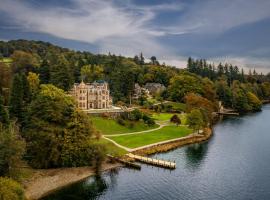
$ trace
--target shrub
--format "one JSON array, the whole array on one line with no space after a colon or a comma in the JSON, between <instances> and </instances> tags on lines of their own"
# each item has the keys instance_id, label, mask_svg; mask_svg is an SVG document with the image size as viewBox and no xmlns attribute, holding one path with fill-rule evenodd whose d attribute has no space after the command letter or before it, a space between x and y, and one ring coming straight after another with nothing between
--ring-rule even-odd
<instances>
[{"instance_id":1,"label":"shrub","mask_svg":"<svg viewBox=\"0 0 270 200\"><path fill-rule=\"evenodd\" d=\"M178 114L177 116L176 114L172 116L170 120L170 122L174 123L178 126L180 123L181 125L181 121L179 117L178 118Z\"/></svg>"},{"instance_id":2,"label":"shrub","mask_svg":"<svg viewBox=\"0 0 270 200\"><path fill-rule=\"evenodd\" d=\"M144 123L150 126L153 126L155 123L155 121L147 115L143 115L143 119Z\"/></svg>"},{"instance_id":3,"label":"shrub","mask_svg":"<svg viewBox=\"0 0 270 200\"><path fill-rule=\"evenodd\" d=\"M0 177L0 199L3 200L24 200L24 191L21 185L15 181L11 179L2 177Z\"/></svg>"},{"instance_id":4,"label":"shrub","mask_svg":"<svg viewBox=\"0 0 270 200\"><path fill-rule=\"evenodd\" d=\"M146 123L147 123L148 126L152 126L155 125L155 121L151 118L149 118Z\"/></svg>"},{"instance_id":5,"label":"shrub","mask_svg":"<svg viewBox=\"0 0 270 200\"><path fill-rule=\"evenodd\" d=\"M125 126L125 122L122 118L118 117L120 118L117 118L117 123L123 126Z\"/></svg>"},{"instance_id":6,"label":"shrub","mask_svg":"<svg viewBox=\"0 0 270 200\"><path fill-rule=\"evenodd\" d=\"M142 118L142 114L143 115L141 111L137 109L136 109L132 111L130 115L130 119L133 120L138 121Z\"/></svg>"}]
</instances>

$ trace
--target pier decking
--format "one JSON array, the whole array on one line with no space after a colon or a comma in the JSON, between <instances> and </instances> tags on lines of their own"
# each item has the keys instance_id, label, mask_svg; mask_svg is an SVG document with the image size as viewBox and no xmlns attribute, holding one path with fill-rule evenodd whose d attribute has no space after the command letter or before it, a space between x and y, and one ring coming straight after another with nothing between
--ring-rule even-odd
<instances>
[{"instance_id":1,"label":"pier decking","mask_svg":"<svg viewBox=\"0 0 270 200\"><path fill-rule=\"evenodd\" d=\"M162 160L151 158L141 156L137 155L135 155L130 153L126 155L130 156L129 157L141 162L152 165L165 168L174 169L176 168L176 164L177 163L173 162Z\"/></svg>"}]
</instances>

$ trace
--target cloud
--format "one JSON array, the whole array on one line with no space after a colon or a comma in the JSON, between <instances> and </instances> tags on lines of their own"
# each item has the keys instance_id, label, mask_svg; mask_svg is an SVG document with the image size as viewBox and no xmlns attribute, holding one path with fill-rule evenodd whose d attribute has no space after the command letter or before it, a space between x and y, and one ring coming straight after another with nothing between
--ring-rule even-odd
<instances>
[{"instance_id":1,"label":"cloud","mask_svg":"<svg viewBox=\"0 0 270 200\"><path fill-rule=\"evenodd\" d=\"M183 55L206 55L211 54L217 56L210 59L214 60L221 59L216 52L220 52L229 61L237 63L242 66L256 66L266 69L269 65L269 60L262 56L261 61L255 57L248 57L248 49L246 52L241 54L236 51L234 56L227 55L231 48L244 52L241 48L227 46L221 42L222 46L219 48L214 45L220 42L215 41L212 36L213 34L220 35L233 28L246 24L257 22L266 18L270 18L270 0L236 0L232 1L220 0L191 1L171 1L171 3L161 3L153 5L138 5L132 0L123 1L121 0L69 0L69 5L68 3L61 7L44 3L46 6L37 5L37 1L17 0L1 0L0 12L6 14L10 22L9 27L14 28L14 32L19 28L25 32L33 32L49 34L58 38L82 42L97 46L98 52L103 53L109 52L122 55L133 56L141 52L147 57L154 55L162 62L179 67L185 67L187 58L181 56L179 52L186 53ZM254 50L253 54L261 55L269 53L269 49L257 46ZM161 14L173 14L170 19L161 26L159 22L159 18ZM1 27L4 30L9 28Z\"/></svg>"},{"instance_id":2,"label":"cloud","mask_svg":"<svg viewBox=\"0 0 270 200\"><path fill-rule=\"evenodd\" d=\"M110 51L116 53L121 52L131 54L138 53L145 50L150 49L157 51L162 50L162 45L154 38L165 34L161 31L151 28L150 21L154 19L157 11L172 10L178 10L179 8L172 4L165 4L153 6L133 6L130 4L117 5L113 1L101 0L97 1L93 0L72 0L73 8L49 7L45 7L43 8L34 6L23 1L16 0L12 1L8 0L2 0L1 4L0 11L7 13L13 18L15 23L25 31L45 33L61 38L80 41L95 44L103 51Z\"/></svg>"},{"instance_id":3,"label":"cloud","mask_svg":"<svg viewBox=\"0 0 270 200\"><path fill-rule=\"evenodd\" d=\"M260 0L256 1L250 0L233 0L235 1L217 0L214 1L210 0L200 1L187 9L187 11L179 20L177 26L168 27L168 31L176 34L179 32L180 34L189 32L198 33L219 33L240 25L251 23L270 17L270 11L269 13L270 4L270 0Z\"/></svg>"}]
</instances>

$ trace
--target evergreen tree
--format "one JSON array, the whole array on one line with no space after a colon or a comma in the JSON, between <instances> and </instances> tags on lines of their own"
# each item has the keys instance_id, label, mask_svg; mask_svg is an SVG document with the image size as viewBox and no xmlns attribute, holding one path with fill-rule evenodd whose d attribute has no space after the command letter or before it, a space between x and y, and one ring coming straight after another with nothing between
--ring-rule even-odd
<instances>
[{"instance_id":1,"label":"evergreen tree","mask_svg":"<svg viewBox=\"0 0 270 200\"><path fill-rule=\"evenodd\" d=\"M21 75L20 73L22 85L23 91L23 106L25 109L25 107L31 100L31 93L29 83L25 74L23 72Z\"/></svg>"},{"instance_id":2,"label":"evergreen tree","mask_svg":"<svg viewBox=\"0 0 270 200\"><path fill-rule=\"evenodd\" d=\"M50 79L50 69L49 64L47 60L48 59L44 59L42 62L40 67L38 71L39 73L40 82L43 84L45 84L49 83Z\"/></svg>"},{"instance_id":3,"label":"evergreen tree","mask_svg":"<svg viewBox=\"0 0 270 200\"><path fill-rule=\"evenodd\" d=\"M14 78L13 79L12 86L9 103L9 110L10 118L17 118L19 122L20 121L22 120L22 116L23 116L22 112L23 108L23 99L24 93L23 89L21 76L19 74L15 74Z\"/></svg>"},{"instance_id":4,"label":"evergreen tree","mask_svg":"<svg viewBox=\"0 0 270 200\"><path fill-rule=\"evenodd\" d=\"M0 123L5 124L3 125L7 125L9 121L8 116L7 110L5 109L4 104L3 98L0 94Z\"/></svg>"},{"instance_id":5,"label":"evergreen tree","mask_svg":"<svg viewBox=\"0 0 270 200\"><path fill-rule=\"evenodd\" d=\"M50 73L50 82L54 84L56 86L67 91L68 90L69 90L74 82L74 80L71 72L70 71L69 64L65 57L63 55L59 55L61 56L58 56L56 64L52 65Z\"/></svg>"},{"instance_id":6,"label":"evergreen tree","mask_svg":"<svg viewBox=\"0 0 270 200\"><path fill-rule=\"evenodd\" d=\"M145 61L142 51L140 54L140 62L139 62L141 66L144 65L144 59Z\"/></svg>"}]
</instances>

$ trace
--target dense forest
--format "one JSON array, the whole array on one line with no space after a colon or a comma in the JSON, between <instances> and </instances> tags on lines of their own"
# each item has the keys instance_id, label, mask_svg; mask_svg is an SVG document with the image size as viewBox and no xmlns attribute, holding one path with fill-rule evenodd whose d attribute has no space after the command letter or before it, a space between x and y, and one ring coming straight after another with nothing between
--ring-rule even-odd
<instances>
[{"instance_id":1,"label":"dense forest","mask_svg":"<svg viewBox=\"0 0 270 200\"><path fill-rule=\"evenodd\" d=\"M197 60L189 58L187 62L187 68L181 69L164 64L160 64L156 57L152 56L148 63L141 52L132 58L122 56L94 54L87 52L75 51L40 41L14 40L16 41L0 42L0 171L0 176L8 176L17 178L18 167L26 163L35 168L70 167L90 165L95 166L98 172L100 164L104 158L105 147L95 142L100 136L85 113L76 108L76 103L67 93L75 82L85 81L90 82L103 79L109 83L114 104L129 105L131 96L133 95L135 82L141 85L148 83L162 83L167 89L154 96L160 102L165 100L185 103L190 125L196 121L207 126L212 125L212 113L218 109L218 100L226 107L242 112L259 111L263 101L270 101L270 74L265 75L259 74L254 70L245 74L243 69L226 63L216 66L203 59ZM137 103L148 108L155 109L155 105L143 96ZM16 184L6 180L7 184Z\"/></svg>"}]
</instances>

